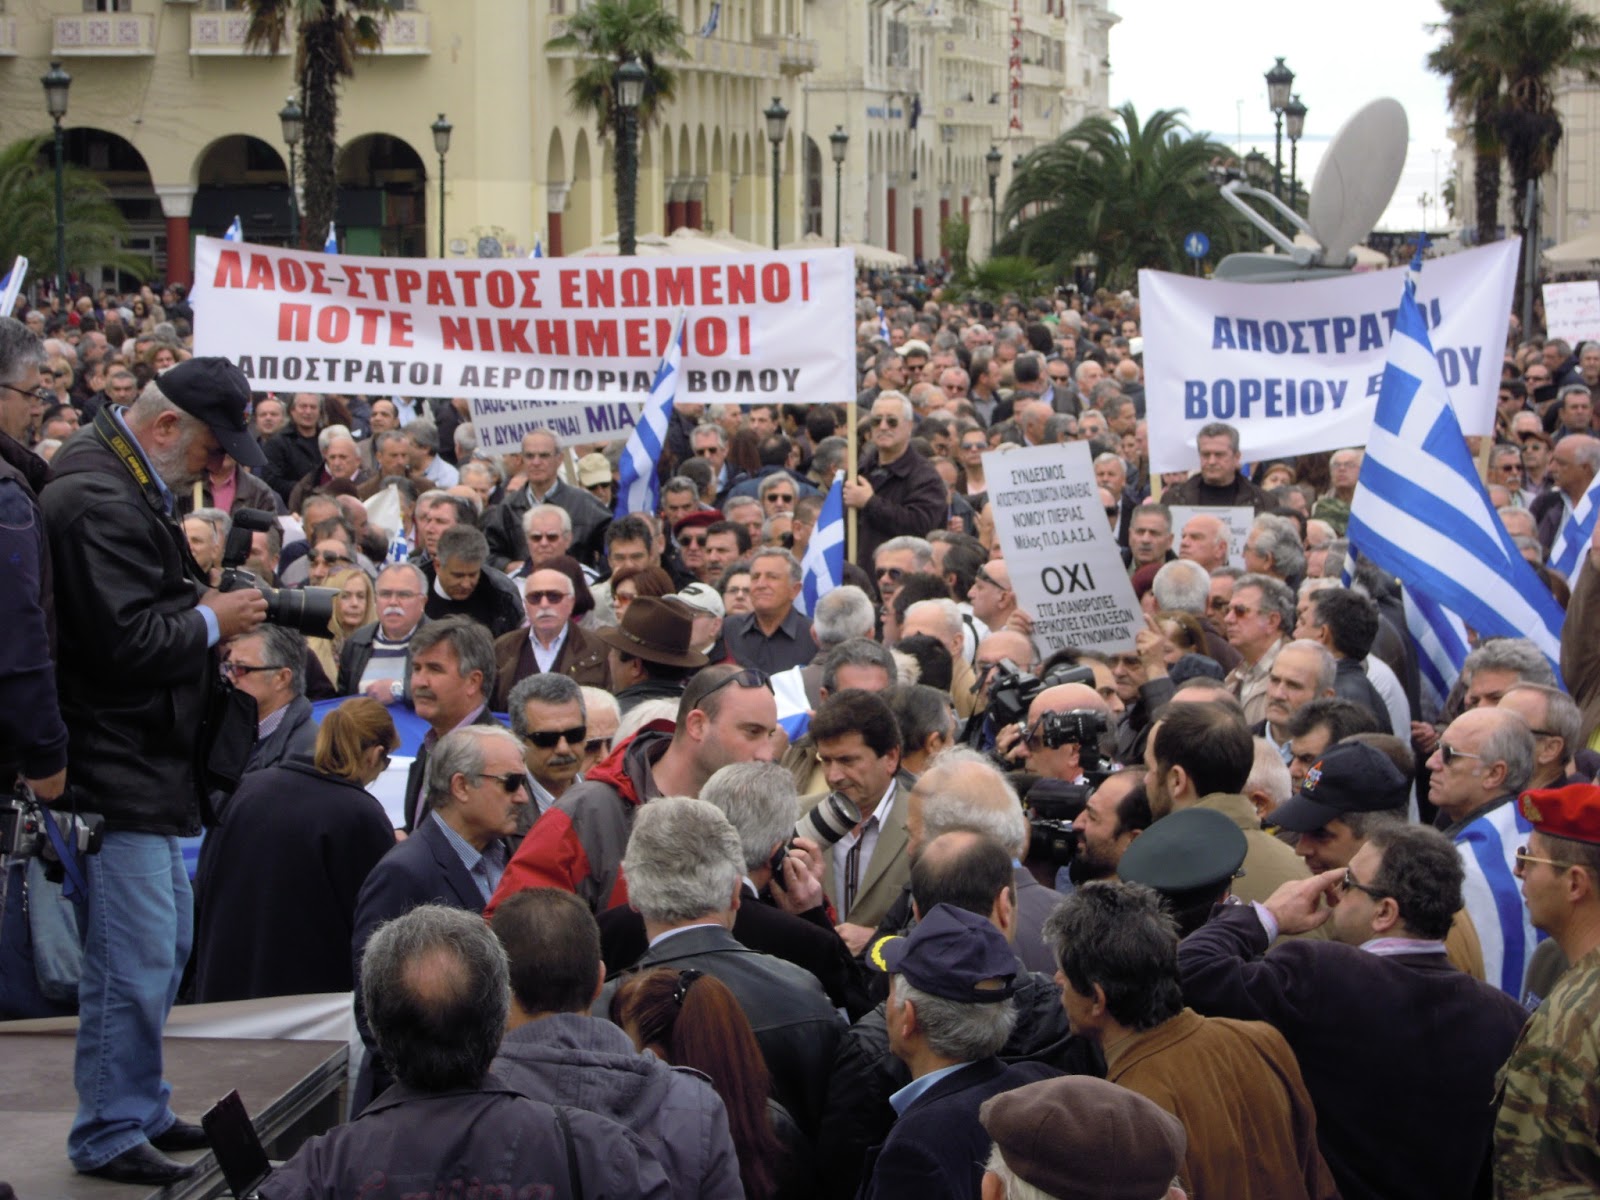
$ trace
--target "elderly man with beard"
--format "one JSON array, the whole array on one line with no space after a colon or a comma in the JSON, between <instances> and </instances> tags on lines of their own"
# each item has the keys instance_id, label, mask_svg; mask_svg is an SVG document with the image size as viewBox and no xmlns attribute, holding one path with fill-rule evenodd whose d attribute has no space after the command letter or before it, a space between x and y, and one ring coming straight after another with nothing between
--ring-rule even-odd
<instances>
[{"instance_id":1,"label":"elderly man with beard","mask_svg":"<svg viewBox=\"0 0 1600 1200\"><path fill-rule=\"evenodd\" d=\"M167 1185L194 1172L162 1153L206 1146L205 1132L173 1114L162 1072L162 1031L189 953L193 930L192 897L177 838L198 833L208 804L204 772L212 748L200 739L213 691L221 686L215 649L223 640L252 631L266 618L266 599L253 589L222 593L211 591L189 555L183 531L172 519L174 496L230 454L247 467L266 465L244 422L250 388L242 372L222 358L194 358L167 371L126 410L109 405L61 450L41 499L55 572L59 632L58 697L69 732L69 783L84 808L104 815L107 829L100 853L86 857L89 893L75 1068L80 1107L68 1138L68 1155L77 1171L147 1187Z\"/></svg>"},{"instance_id":2,"label":"elderly man with beard","mask_svg":"<svg viewBox=\"0 0 1600 1200\"><path fill-rule=\"evenodd\" d=\"M610 689L607 646L584 631L572 618L575 588L571 579L558 569L535 569L523 583L524 607L530 625L503 633L494 641L498 681L492 704L496 711L507 710L508 697L516 684L535 673L551 673L569 677L578 684Z\"/></svg>"}]
</instances>

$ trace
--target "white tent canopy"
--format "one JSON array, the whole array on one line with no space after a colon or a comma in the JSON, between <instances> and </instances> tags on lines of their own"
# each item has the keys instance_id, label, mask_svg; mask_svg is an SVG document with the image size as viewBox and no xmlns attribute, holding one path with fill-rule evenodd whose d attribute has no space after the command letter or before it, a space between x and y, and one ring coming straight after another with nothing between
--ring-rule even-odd
<instances>
[{"instance_id":1,"label":"white tent canopy","mask_svg":"<svg viewBox=\"0 0 1600 1200\"><path fill-rule=\"evenodd\" d=\"M1543 261L1552 266L1565 266L1579 268L1600 261L1600 231L1592 231L1550 247L1543 252Z\"/></svg>"}]
</instances>

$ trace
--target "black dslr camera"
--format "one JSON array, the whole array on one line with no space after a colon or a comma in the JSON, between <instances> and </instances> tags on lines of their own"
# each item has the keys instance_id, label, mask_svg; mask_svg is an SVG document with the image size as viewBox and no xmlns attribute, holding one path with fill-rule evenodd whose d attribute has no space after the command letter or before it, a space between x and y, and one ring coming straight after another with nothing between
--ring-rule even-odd
<instances>
[{"instance_id":1,"label":"black dslr camera","mask_svg":"<svg viewBox=\"0 0 1600 1200\"><path fill-rule=\"evenodd\" d=\"M1026 800L1030 818L1031 844L1036 852L1044 854L1057 865L1067 865L1078 851L1082 833L1073 828L1073 822L1086 805L1089 797L1111 772L1111 763L1102 750L1101 740L1109 729L1105 714L1091 708L1044 713L1033 732L1043 747L1052 749L1068 744L1080 745L1080 765L1086 781L1076 784L1055 780L1040 780L1028 793Z\"/></svg>"},{"instance_id":2,"label":"black dslr camera","mask_svg":"<svg viewBox=\"0 0 1600 1200\"><path fill-rule=\"evenodd\" d=\"M53 882L61 882L64 872L62 859L48 827L53 822L63 847L77 856L96 853L100 850L104 834L104 818L98 814L74 812L58 812L44 807L26 784L19 784L17 792L0 800L0 860L13 856L28 857L37 856L45 863L45 876Z\"/></svg>"},{"instance_id":3,"label":"black dslr camera","mask_svg":"<svg viewBox=\"0 0 1600 1200\"><path fill-rule=\"evenodd\" d=\"M1042 678L1021 669L1012 659L1002 659L991 668L988 711L993 717L994 729L1024 721L1032 702L1044 688L1069 683L1083 683L1094 686L1093 669L1085 667L1057 666Z\"/></svg>"},{"instance_id":4,"label":"black dslr camera","mask_svg":"<svg viewBox=\"0 0 1600 1200\"><path fill-rule=\"evenodd\" d=\"M232 515L233 524L229 532L224 552L221 578L216 590L224 592L253 588L266 598L268 606L266 621L314 637L331 637L331 622L338 591L330 588L274 589L242 566L250 554L252 532L268 532L276 524L272 515L248 509L241 509Z\"/></svg>"}]
</instances>

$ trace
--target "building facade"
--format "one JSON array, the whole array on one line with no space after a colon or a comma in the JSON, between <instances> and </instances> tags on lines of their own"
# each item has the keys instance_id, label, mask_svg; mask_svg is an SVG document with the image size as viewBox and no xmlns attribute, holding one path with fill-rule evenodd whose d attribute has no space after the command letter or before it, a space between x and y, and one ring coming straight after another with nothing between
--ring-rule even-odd
<instances>
[{"instance_id":1,"label":"building facade","mask_svg":"<svg viewBox=\"0 0 1600 1200\"><path fill-rule=\"evenodd\" d=\"M687 226L769 244L773 217L773 150L762 113L776 96L788 110L776 199L780 242L810 233L885 246L917 259L938 255L940 220L988 202L985 156L993 145L1003 153L1002 196L1015 158L1108 104L1107 32L1117 19L1100 0L665 0L688 31L675 99L640 136L637 228L644 235ZM571 110L566 93L578 55L545 49L578 0L398 0L378 52L363 55L340 91L338 236L346 252L416 256L438 253L442 209L444 243L450 257L527 255L538 237L551 255L589 247L615 231L614 144ZM187 279L195 234L221 235L237 214L248 241L289 242L295 210L278 112L294 89L292 41L275 54L246 50L244 0L0 0L0 95L9 139L51 132L39 78L56 58L72 76L65 130L68 161L98 174L130 219L129 248L151 254L162 277ZM454 128L442 168L434 149L431 125L442 112ZM851 138L836 176L828 135L840 126ZM305 244L320 247L326 231L306 231Z\"/></svg>"}]
</instances>

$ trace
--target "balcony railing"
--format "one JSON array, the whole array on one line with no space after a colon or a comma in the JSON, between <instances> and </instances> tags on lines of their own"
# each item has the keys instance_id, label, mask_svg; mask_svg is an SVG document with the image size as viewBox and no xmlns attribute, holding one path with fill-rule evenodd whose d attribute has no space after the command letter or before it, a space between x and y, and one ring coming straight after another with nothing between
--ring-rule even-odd
<instances>
[{"instance_id":1,"label":"balcony railing","mask_svg":"<svg viewBox=\"0 0 1600 1200\"><path fill-rule=\"evenodd\" d=\"M18 54L17 45L17 22L15 17L0 17L0 57L14 57Z\"/></svg>"},{"instance_id":2,"label":"balcony railing","mask_svg":"<svg viewBox=\"0 0 1600 1200\"><path fill-rule=\"evenodd\" d=\"M154 16L150 14L120 12L116 13L86 13L54 17L52 54L62 57L108 57L151 56L155 53L154 34Z\"/></svg>"}]
</instances>

